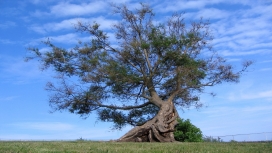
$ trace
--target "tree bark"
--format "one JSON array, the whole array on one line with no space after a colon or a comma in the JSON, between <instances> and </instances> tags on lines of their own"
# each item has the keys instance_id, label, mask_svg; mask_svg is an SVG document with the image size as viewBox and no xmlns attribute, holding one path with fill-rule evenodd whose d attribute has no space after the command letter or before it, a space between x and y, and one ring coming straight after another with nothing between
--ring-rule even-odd
<instances>
[{"instance_id":1,"label":"tree bark","mask_svg":"<svg viewBox=\"0 0 272 153\"><path fill-rule=\"evenodd\" d=\"M159 111L157 115L152 119L148 121L144 124L143 125L134 127L133 129L128 132L123 136L116 141L121 142L173 142L175 141L173 131L174 133L174 128L177 123L178 113L173 103L174 102L164 102L161 106Z\"/></svg>"}]
</instances>

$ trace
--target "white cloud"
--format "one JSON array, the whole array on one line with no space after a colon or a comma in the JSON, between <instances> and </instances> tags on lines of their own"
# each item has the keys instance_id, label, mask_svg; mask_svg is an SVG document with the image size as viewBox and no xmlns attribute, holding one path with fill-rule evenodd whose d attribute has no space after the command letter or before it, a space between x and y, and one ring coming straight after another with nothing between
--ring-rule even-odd
<instances>
[{"instance_id":1,"label":"white cloud","mask_svg":"<svg viewBox=\"0 0 272 153\"><path fill-rule=\"evenodd\" d=\"M77 17L94 14L97 13L108 12L110 5L106 1L102 1L96 0L98 1L92 1L88 3L84 2L70 1L57 1L58 3L54 5L53 6L51 2L57 2L53 0L44 1L36 0L32 0L31 3L38 5L48 6L47 9L50 9L46 11L42 10L38 10L38 9L32 12L31 15L32 16L41 18L48 17L52 18L53 17L64 17L77 16Z\"/></svg>"},{"instance_id":2,"label":"white cloud","mask_svg":"<svg viewBox=\"0 0 272 153\"><path fill-rule=\"evenodd\" d=\"M249 107L245 107L243 110L243 112L246 112L252 114L260 112L264 112L264 113L270 110L272 110L272 105L270 106L259 106ZM270 90L268 94L270 94L272 93L272 89L271 92ZM269 95L271 96L272 96L272 95Z\"/></svg>"},{"instance_id":3,"label":"white cloud","mask_svg":"<svg viewBox=\"0 0 272 153\"><path fill-rule=\"evenodd\" d=\"M118 22L117 21L117 20L110 19L106 19L106 18L99 16L101 17L96 18L92 18L89 22L90 23L94 22L94 21L99 24L101 29L106 30L112 28L112 25Z\"/></svg>"},{"instance_id":4,"label":"white cloud","mask_svg":"<svg viewBox=\"0 0 272 153\"><path fill-rule=\"evenodd\" d=\"M42 18L47 17L51 15L50 13L41 11L40 10L36 10L30 14L32 15L30 16L39 17L37 18Z\"/></svg>"},{"instance_id":5,"label":"white cloud","mask_svg":"<svg viewBox=\"0 0 272 153\"><path fill-rule=\"evenodd\" d=\"M264 61L259 62L261 63L268 63L272 62L272 60L266 60Z\"/></svg>"},{"instance_id":6,"label":"white cloud","mask_svg":"<svg viewBox=\"0 0 272 153\"><path fill-rule=\"evenodd\" d=\"M31 3L36 4L40 3L44 0L30 0Z\"/></svg>"},{"instance_id":7,"label":"white cloud","mask_svg":"<svg viewBox=\"0 0 272 153\"><path fill-rule=\"evenodd\" d=\"M252 106L230 106L230 105L228 106L226 102L225 106L216 106L211 109L207 110L203 109L203 112L200 112L206 114L208 118L212 118L225 117L231 118L235 116L244 117L249 117L256 114L257 113L266 113L267 111L272 109L272 105L270 106L264 105L266 106L261 105L257 105L253 103L249 103L249 105L254 105ZM264 103L262 104L266 104L268 103Z\"/></svg>"},{"instance_id":8,"label":"white cloud","mask_svg":"<svg viewBox=\"0 0 272 153\"><path fill-rule=\"evenodd\" d=\"M80 40L85 40L88 38L84 37L85 38L80 37L75 33L70 33L66 34L57 36L51 36L39 39L42 40L47 40L45 39L50 38L51 41L55 43L59 43L70 44L74 44L78 42Z\"/></svg>"},{"instance_id":9,"label":"white cloud","mask_svg":"<svg viewBox=\"0 0 272 153\"><path fill-rule=\"evenodd\" d=\"M117 3L126 4L124 3L128 3L132 0L110 0L108 1L115 4Z\"/></svg>"},{"instance_id":10,"label":"white cloud","mask_svg":"<svg viewBox=\"0 0 272 153\"><path fill-rule=\"evenodd\" d=\"M270 1L270 4L261 4L253 6L250 11L245 13L246 16L253 16L260 15L266 18L267 19L272 18L270 14L272 8L272 4ZM267 1L262 1L265 2Z\"/></svg>"},{"instance_id":11,"label":"white cloud","mask_svg":"<svg viewBox=\"0 0 272 153\"><path fill-rule=\"evenodd\" d=\"M30 29L36 32L41 34L45 34L47 32L46 29L45 30L43 26L36 25L32 25L31 27L30 25Z\"/></svg>"},{"instance_id":12,"label":"white cloud","mask_svg":"<svg viewBox=\"0 0 272 153\"><path fill-rule=\"evenodd\" d=\"M203 9L193 15L195 18L196 19L200 19L198 18L203 17L205 19L218 19L227 18L229 16L229 12L221 10L214 8L205 8L207 9Z\"/></svg>"},{"instance_id":13,"label":"white cloud","mask_svg":"<svg viewBox=\"0 0 272 153\"><path fill-rule=\"evenodd\" d=\"M51 131L63 131L72 130L74 128L73 125L59 122L26 122L22 123L17 123L12 125L18 127L16 128L30 129L34 130Z\"/></svg>"},{"instance_id":14,"label":"white cloud","mask_svg":"<svg viewBox=\"0 0 272 153\"><path fill-rule=\"evenodd\" d=\"M272 9L272 5L267 5L261 2L243 1L221 1L171 1L171 3L162 3L158 5L156 11L168 12L169 11L182 11L188 9L189 13L185 14L186 19L199 19L202 15L204 19L220 19L216 22L211 22L211 26L212 34L214 34L215 38L212 43L214 44L214 48L220 52L224 56L246 56L251 55L270 54L272 51L267 48L272 47L272 38L271 23L270 23L272 16L268 15L271 9ZM235 8L234 10L227 8L228 6L235 5L245 6L242 8ZM213 7L213 4L219 4L223 7L221 9Z\"/></svg>"},{"instance_id":15,"label":"white cloud","mask_svg":"<svg viewBox=\"0 0 272 153\"><path fill-rule=\"evenodd\" d=\"M272 127L268 125L265 127L258 127L264 124L272 121L272 119L268 116L271 116L271 112L272 106L267 103L263 103L261 106L256 103L247 102L247 106L242 105L230 105L226 102L220 106L211 106L211 108L202 109L198 114L192 123L201 129L204 135L213 136L221 136L233 134L233 135L242 133L244 134L258 132L266 132ZM238 139L238 137L235 138Z\"/></svg>"},{"instance_id":16,"label":"white cloud","mask_svg":"<svg viewBox=\"0 0 272 153\"><path fill-rule=\"evenodd\" d=\"M54 32L64 30L69 30L74 29L78 22L86 23L87 24L91 24L94 22L100 24L100 28L104 30L107 30L111 28L113 24L117 22L116 20L108 19L105 18L101 16L93 18L75 18L64 20L60 22L46 23L48 24L40 25L33 25L29 28L32 30L38 33L44 34L50 32Z\"/></svg>"},{"instance_id":17,"label":"white cloud","mask_svg":"<svg viewBox=\"0 0 272 153\"><path fill-rule=\"evenodd\" d=\"M56 43L66 44L70 44L70 45L78 43L79 40L84 42L90 40L90 37L86 36L87 37L81 37L76 33L68 33L66 34L65 34L53 36L41 37L43 38L36 39L31 42L27 44L27 47L31 46L35 46L40 45L42 41L45 41L49 39L51 42ZM44 47L43 49L45 49Z\"/></svg>"},{"instance_id":18,"label":"white cloud","mask_svg":"<svg viewBox=\"0 0 272 153\"><path fill-rule=\"evenodd\" d=\"M272 90L268 90L266 91L250 92L241 91L237 93L238 92L232 93L231 92L228 98L229 100L238 101L244 100L259 99L272 99Z\"/></svg>"},{"instance_id":19,"label":"white cloud","mask_svg":"<svg viewBox=\"0 0 272 153\"><path fill-rule=\"evenodd\" d=\"M183 0L184 1L179 0L175 0L170 3L167 1L163 3L164 2L158 1L157 7L156 5L155 10L158 12L170 12L183 11L187 9L202 9L208 6L210 6L216 4L222 4L220 5L229 4L235 4L252 5L252 2L250 1L247 2L235 1L215 0L203 1L205 0L193 0L189 1ZM214 13L212 14L205 14L211 17L209 18L214 18L212 15L216 16L216 18L222 18L217 15L221 15L220 14L225 16L226 15L225 13L227 12L212 10L214 9L208 10L210 9L205 9L207 10L203 12L210 13ZM220 13L218 14L214 14L218 12Z\"/></svg>"},{"instance_id":20,"label":"white cloud","mask_svg":"<svg viewBox=\"0 0 272 153\"><path fill-rule=\"evenodd\" d=\"M91 14L99 12L101 13L102 12L107 11L108 4L102 1L96 1L88 3L73 4L69 2L61 2L58 4L50 8L51 12L50 13L56 16L77 16L82 15Z\"/></svg>"},{"instance_id":21,"label":"white cloud","mask_svg":"<svg viewBox=\"0 0 272 153\"><path fill-rule=\"evenodd\" d=\"M220 54L224 56L244 56L248 55L263 54L271 53L271 50L264 49L260 49L258 50L238 50L234 51L224 50L219 51ZM240 47L239 46L239 45L229 42L227 43L229 47L236 48Z\"/></svg>"},{"instance_id":22,"label":"white cloud","mask_svg":"<svg viewBox=\"0 0 272 153\"><path fill-rule=\"evenodd\" d=\"M15 42L8 39L0 39L0 43L7 44L14 44Z\"/></svg>"},{"instance_id":23,"label":"white cloud","mask_svg":"<svg viewBox=\"0 0 272 153\"><path fill-rule=\"evenodd\" d=\"M266 17L267 12L259 14L254 7L246 10L239 10L235 12L232 12L228 18L222 20L212 24L211 27L214 32L215 30L215 38L216 38L213 42L215 48L220 50L224 49L228 49L228 51L222 51L223 56L240 56L258 54L264 54L271 53L271 50L267 48L272 47L272 42L271 44L272 39L271 34L272 34L270 20ZM266 11L265 7L267 6L259 6L257 7L263 7Z\"/></svg>"},{"instance_id":24,"label":"white cloud","mask_svg":"<svg viewBox=\"0 0 272 153\"><path fill-rule=\"evenodd\" d=\"M263 68L261 69L259 70L261 71L272 71L272 68Z\"/></svg>"},{"instance_id":25,"label":"white cloud","mask_svg":"<svg viewBox=\"0 0 272 153\"><path fill-rule=\"evenodd\" d=\"M18 58L16 58L11 62L6 64L4 69L6 72L18 75L21 77L31 77L40 76L41 72L40 71L37 67L37 63L33 61L31 62L25 62L23 58L22 59Z\"/></svg>"},{"instance_id":26,"label":"white cloud","mask_svg":"<svg viewBox=\"0 0 272 153\"><path fill-rule=\"evenodd\" d=\"M251 46L253 48L269 48L266 50L269 50L267 51L271 53L272 51L272 39L266 39L269 41L271 40L271 42L263 42L258 43Z\"/></svg>"},{"instance_id":27,"label":"white cloud","mask_svg":"<svg viewBox=\"0 0 272 153\"><path fill-rule=\"evenodd\" d=\"M15 22L11 21L4 21L6 22L1 22L0 25L0 29L5 29L9 28L14 27L17 25Z\"/></svg>"},{"instance_id":28,"label":"white cloud","mask_svg":"<svg viewBox=\"0 0 272 153\"><path fill-rule=\"evenodd\" d=\"M47 1L43 0L30 0L30 4L31 3L38 5L39 4L43 4L55 1L56 0L45 0Z\"/></svg>"},{"instance_id":29,"label":"white cloud","mask_svg":"<svg viewBox=\"0 0 272 153\"><path fill-rule=\"evenodd\" d=\"M196 9L203 8L205 6L206 2L207 1L171 1L171 3L165 2L166 3L161 3L156 6L155 9L158 12L168 12L183 11L185 9L193 9L191 8Z\"/></svg>"},{"instance_id":30,"label":"white cloud","mask_svg":"<svg viewBox=\"0 0 272 153\"><path fill-rule=\"evenodd\" d=\"M56 23L57 22L52 23L48 23L43 25L33 25L29 28L32 30L38 33L45 34L45 33L57 31L62 30L72 29L76 23L80 20L83 20L81 19L74 18L74 19L63 20L63 21Z\"/></svg>"},{"instance_id":31,"label":"white cloud","mask_svg":"<svg viewBox=\"0 0 272 153\"><path fill-rule=\"evenodd\" d=\"M40 81L50 76L51 74L48 70L46 73L42 73L39 68L40 63L39 65L38 61L33 61L25 62L23 57L17 58L19 57L1 56L3 57L0 56L1 61L0 62L0 72L4 74L6 74L1 76L1 82L5 83L18 84L34 83L38 81Z\"/></svg>"},{"instance_id":32,"label":"white cloud","mask_svg":"<svg viewBox=\"0 0 272 153\"><path fill-rule=\"evenodd\" d=\"M226 58L227 62L239 62L244 61L240 58Z\"/></svg>"}]
</instances>

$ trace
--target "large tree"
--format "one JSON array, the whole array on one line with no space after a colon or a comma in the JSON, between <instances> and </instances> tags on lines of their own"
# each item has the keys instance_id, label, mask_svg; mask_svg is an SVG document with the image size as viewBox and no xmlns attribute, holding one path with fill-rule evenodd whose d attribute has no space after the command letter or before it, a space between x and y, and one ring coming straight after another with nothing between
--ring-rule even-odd
<instances>
[{"instance_id":1,"label":"large tree","mask_svg":"<svg viewBox=\"0 0 272 153\"><path fill-rule=\"evenodd\" d=\"M104 31L100 30L98 23L88 24L79 22L75 28L80 32L89 34L93 37L89 42L83 43L81 42L72 49L67 49L54 45L49 39L43 43L51 49L45 51L41 51L37 48L28 48L32 54L27 59L38 59L44 68L52 68L58 75L59 83L47 83L47 90L51 93L49 101L51 106L54 110L68 110L72 113L79 114L84 117L93 112L97 112L99 121L114 122L114 128L119 129L128 124L136 126L117 141L148 141L171 142L175 141L173 132L179 116L176 109L193 106L198 107L202 106L199 97L207 86L212 86L226 82L237 82L241 74L250 64L250 62L246 62L239 71L235 71L233 67L226 62L222 57L218 56L211 46L212 37L209 28L209 24L201 19L196 22L185 22L181 14L175 14L164 23L159 23L154 20L154 14L149 6L142 4L140 8L133 10L128 9L126 5L114 6L115 13L119 14L121 18L119 23L113 25L116 40L112 42Z\"/></svg>"}]
</instances>

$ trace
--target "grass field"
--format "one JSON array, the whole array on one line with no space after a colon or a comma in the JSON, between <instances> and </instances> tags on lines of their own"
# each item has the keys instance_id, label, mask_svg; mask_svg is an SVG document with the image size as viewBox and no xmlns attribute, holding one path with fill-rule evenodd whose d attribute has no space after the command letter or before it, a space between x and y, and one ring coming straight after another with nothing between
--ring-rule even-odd
<instances>
[{"instance_id":1,"label":"grass field","mask_svg":"<svg viewBox=\"0 0 272 153\"><path fill-rule=\"evenodd\" d=\"M206 142L200 143L129 143L107 142L79 141L0 141L0 152L3 153L45 153L49 152L54 153L79 153L83 152L98 153L272 153L272 142L256 143L219 143L210 143Z\"/></svg>"}]
</instances>

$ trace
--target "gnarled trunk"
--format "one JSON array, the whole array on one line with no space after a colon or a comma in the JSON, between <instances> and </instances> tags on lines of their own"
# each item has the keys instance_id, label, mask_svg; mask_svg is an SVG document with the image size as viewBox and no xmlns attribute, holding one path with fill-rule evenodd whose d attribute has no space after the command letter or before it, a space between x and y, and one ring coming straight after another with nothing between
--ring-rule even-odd
<instances>
[{"instance_id":1,"label":"gnarled trunk","mask_svg":"<svg viewBox=\"0 0 272 153\"><path fill-rule=\"evenodd\" d=\"M174 128L177 123L178 112L176 111L175 107L172 102L166 102L162 104L158 113L153 119L148 121L144 124L140 126L137 126L132 129L119 139L116 141L121 142L173 142L175 141L173 131L174 133Z\"/></svg>"}]
</instances>

